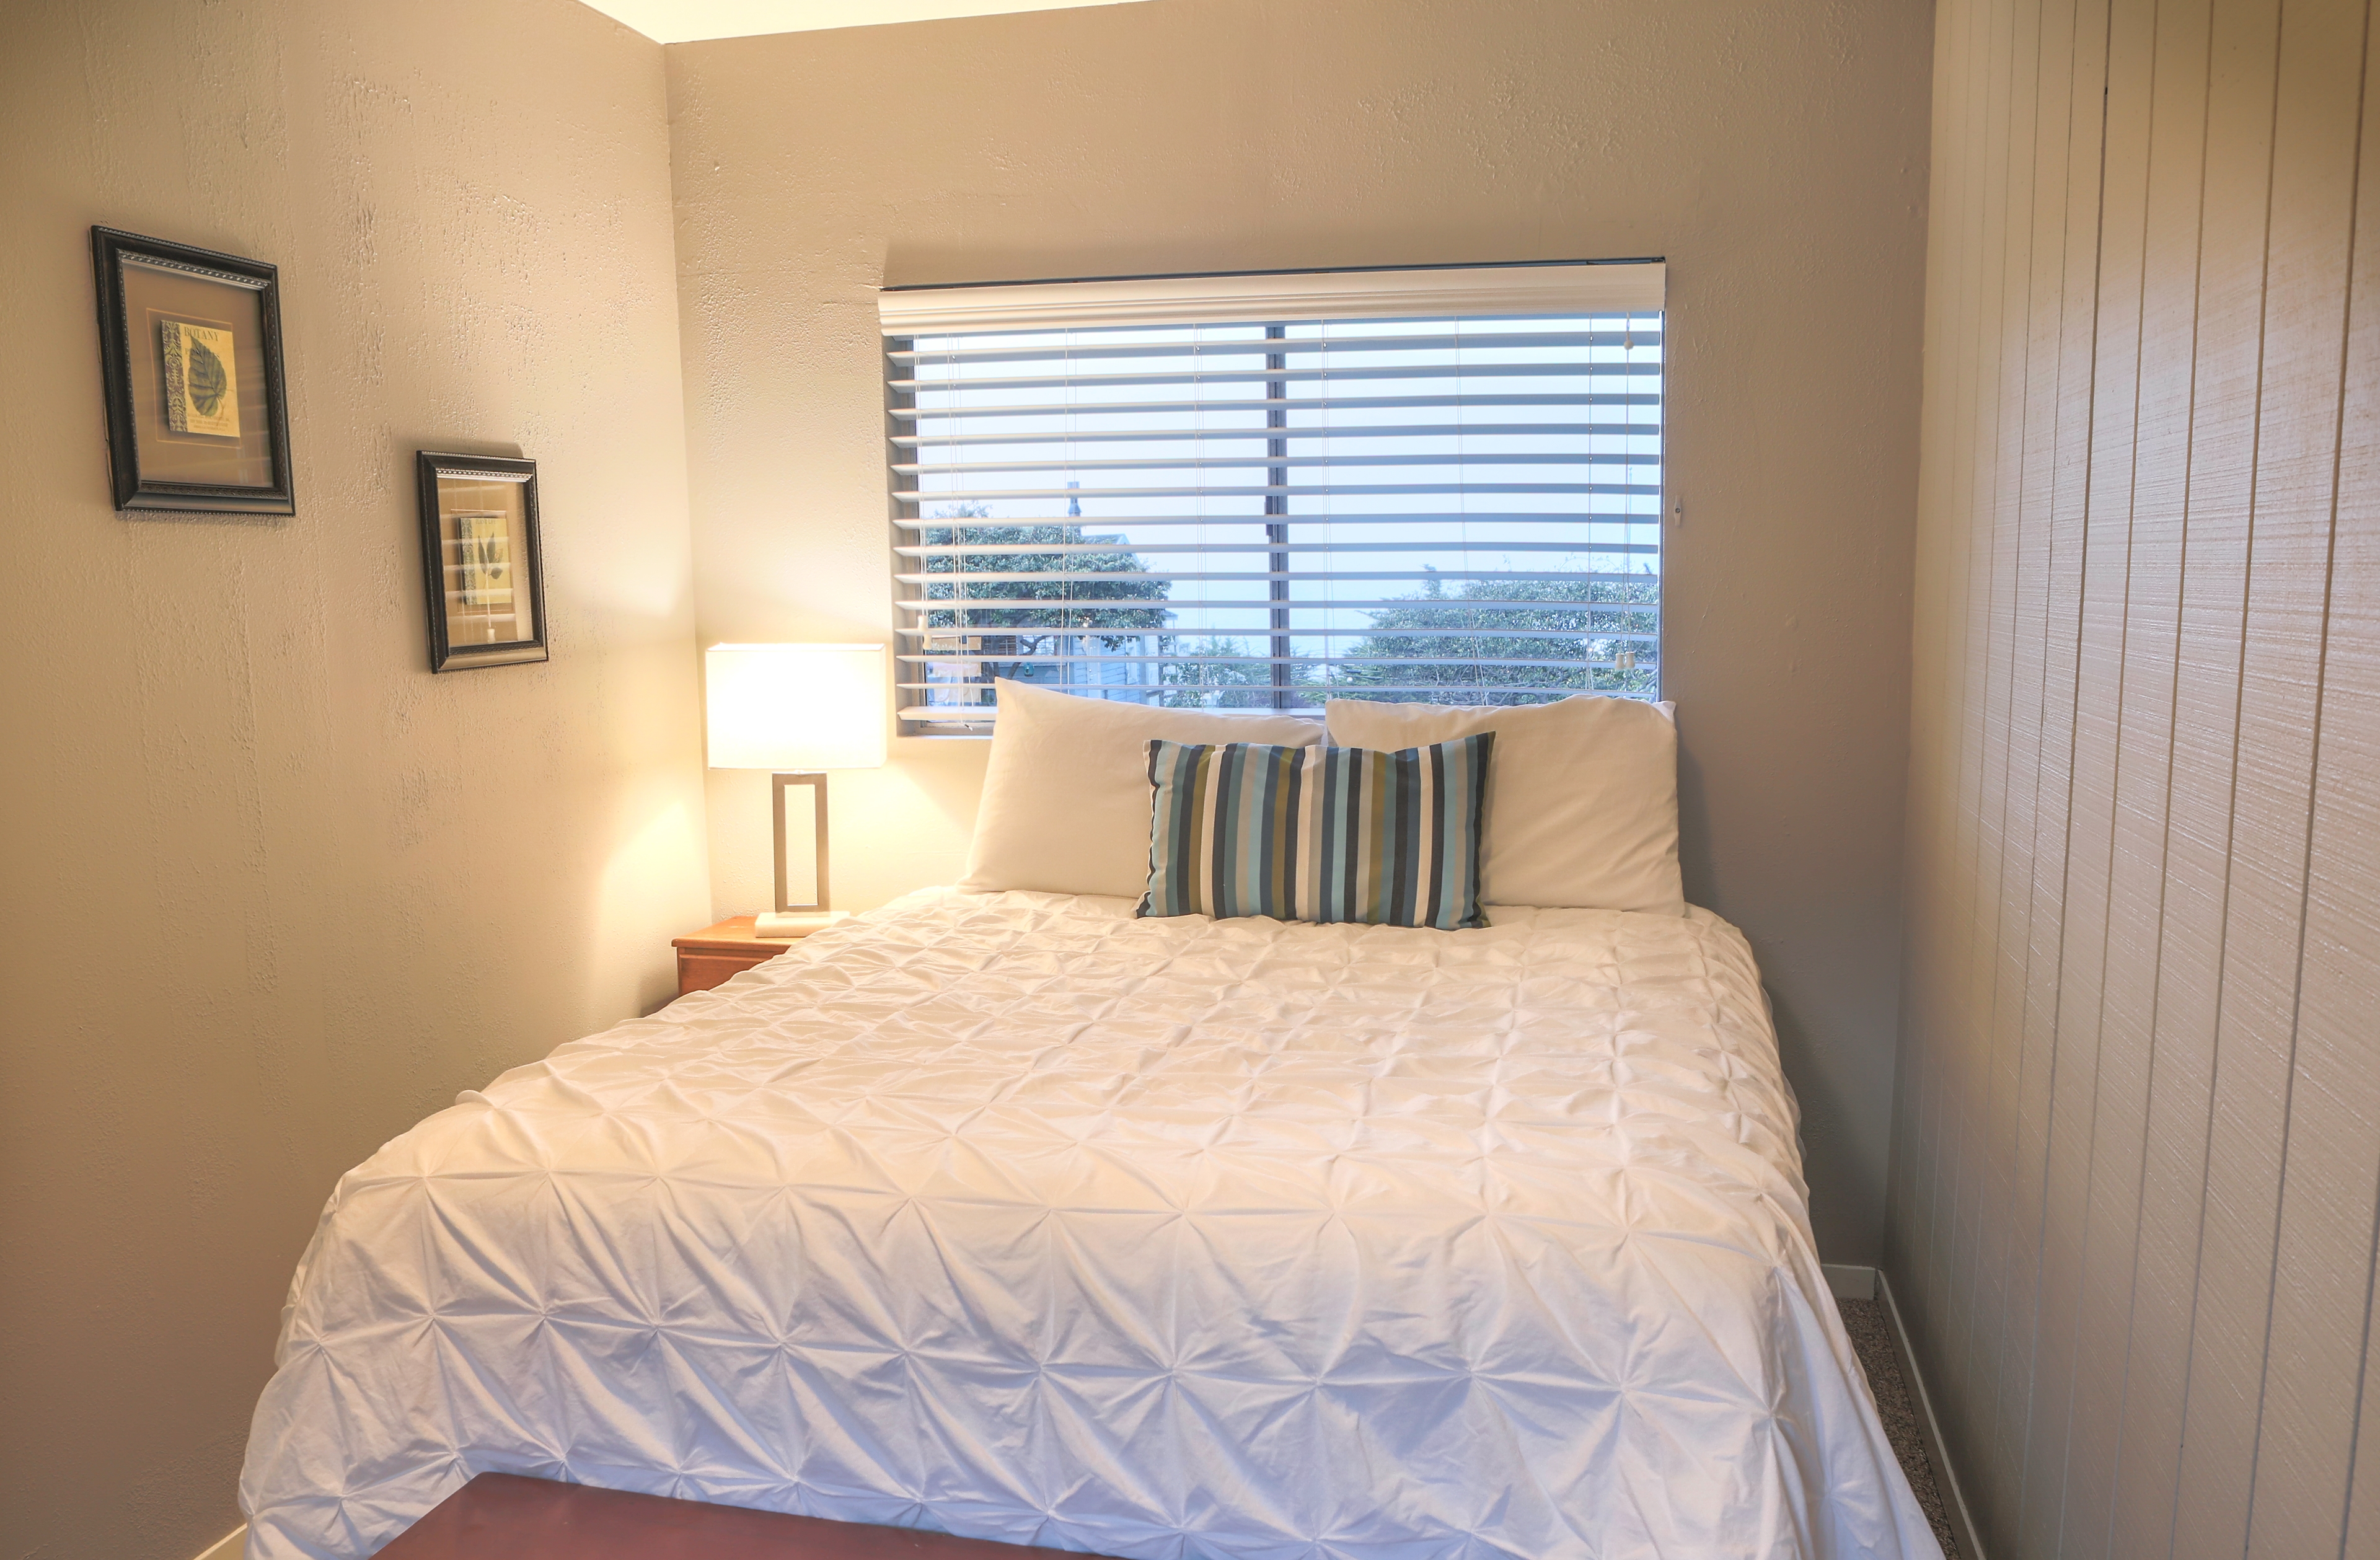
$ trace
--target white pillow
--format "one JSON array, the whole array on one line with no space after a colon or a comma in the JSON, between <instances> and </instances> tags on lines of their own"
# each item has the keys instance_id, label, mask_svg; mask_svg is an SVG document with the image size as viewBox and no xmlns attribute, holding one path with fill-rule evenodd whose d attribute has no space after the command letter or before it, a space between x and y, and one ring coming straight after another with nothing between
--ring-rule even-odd
<instances>
[{"instance_id":1,"label":"white pillow","mask_svg":"<svg viewBox=\"0 0 2380 1560\"><path fill-rule=\"evenodd\" d=\"M1233 713L1155 708L1060 692L1002 679L996 682L997 713L991 751L963 888L976 891L1023 890L1138 897L1147 888L1150 871L1151 789L1147 772L1147 742L1155 737L1187 743L1241 742L1305 747L1322 740L1323 725L1314 721L1265 712Z\"/></svg>"},{"instance_id":2,"label":"white pillow","mask_svg":"<svg viewBox=\"0 0 2380 1560\"><path fill-rule=\"evenodd\" d=\"M1326 704L1329 740L1339 745L1394 750L1437 743L1487 730L1497 734L1488 765L1482 901L1545 908L1597 908L1684 914L1679 863L1675 731L1670 707L1614 697L1578 696L1538 706L1462 707L1349 700Z\"/></svg>"}]
</instances>

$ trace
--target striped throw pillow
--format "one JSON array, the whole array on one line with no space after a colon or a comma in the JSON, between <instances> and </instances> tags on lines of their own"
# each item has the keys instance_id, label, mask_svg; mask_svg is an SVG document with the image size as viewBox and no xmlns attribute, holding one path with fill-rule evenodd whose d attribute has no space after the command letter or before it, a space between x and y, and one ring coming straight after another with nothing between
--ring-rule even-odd
<instances>
[{"instance_id":1,"label":"striped throw pillow","mask_svg":"<svg viewBox=\"0 0 2380 1560\"><path fill-rule=\"evenodd\" d=\"M1191 914L1455 929L1485 925L1478 900L1484 796L1493 732L1394 752L1352 748L1181 743L1159 738L1148 742L1148 772L1152 787L1151 871L1137 914L1153 918Z\"/></svg>"}]
</instances>

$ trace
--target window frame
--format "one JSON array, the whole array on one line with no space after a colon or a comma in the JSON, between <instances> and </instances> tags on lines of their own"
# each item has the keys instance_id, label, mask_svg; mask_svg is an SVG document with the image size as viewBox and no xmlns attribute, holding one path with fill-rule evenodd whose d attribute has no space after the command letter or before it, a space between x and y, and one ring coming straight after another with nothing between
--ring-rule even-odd
<instances>
[{"instance_id":1,"label":"window frame","mask_svg":"<svg viewBox=\"0 0 2380 1560\"><path fill-rule=\"evenodd\" d=\"M1659 259L1411 268L1220 273L1070 281L887 287L880 293L887 442L888 512L892 518L896 668L931 649L926 558L905 568L901 546L929 539L932 494L902 481L904 423L914 441L925 414L900 388L900 358L921 337L1182 325L1262 329L1266 339L1287 339L1291 324L1412 320L1440 327L1475 321L1655 315L1662 347L1655 374L1658 419L1645 432L1659 442L1649 461L1658 473L1649 515L1631 512L1627 523L1653 527L1653 543L1580 546L1576 551L1650 553L1657 558L1651 634L1622 629L1585 636L1653 642L1653 688L1619 695L1658 701L1667 622L1665 581L1668 482L1666 263ZM1269 608L1265 628L1272 711L1316 711L1324 698L1366 696L1359 684L1330 688L1318 697L1298 680L1294 636L1326 631L1295 628L1293 525L1331 518L1290 513L1291 435L1287 407L1266 407L1263 524ZM995 707L986 702L979 721L953 715L930 720L910 713L933 704L930 689L899 686L932 678L924 661L914 676L896 673L897 715L906 737L989 736ZM1288 381L1267 379L1262 400L1288 402ZM1286 349L1265 355L1265 370L1289 371ZM1061 690L1099 698L1098 684L1075 686L1068 676ZM1216 522L1247 526L1259 516L1219 515ZM1152 672L1196 658L1152 658ZM1317 663L1335 665L1326 637ZM1027 659L1073 664L1062 654ZM909 462L924 470L922 445ZM1099 517L1127 526L1133 515ZM1634 669L1633 651L1617 664ZM1480 576L1465 569L1466 588Z\"/></svg>"}]
</instances>

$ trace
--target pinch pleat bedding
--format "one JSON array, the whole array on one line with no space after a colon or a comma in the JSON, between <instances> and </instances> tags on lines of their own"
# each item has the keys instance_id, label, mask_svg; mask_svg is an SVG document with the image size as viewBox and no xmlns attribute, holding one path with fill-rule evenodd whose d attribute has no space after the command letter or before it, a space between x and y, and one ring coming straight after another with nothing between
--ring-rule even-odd
<instances>
[{"instance_id":1,"label":"pinch pleat bedding","mask_svg":"<svg viewBox=\"0 0 2380 1560\"><path fill-rule=\"evenodd\" d=\"M294 1280L274 1376L258 1408L242 1484L253 1560L365 1556L478 1471L504 1470L837 1518L902 1524L1148 1560L1937 1556L1876 1420L1810 1243L1788 1094L1748 949L1717 917L1502 910L1477 932L1133 917L1131 901L927 891L821 933L729 983L517 1068L392 1142L340 1182Z\"/></svg>"}]
</instances>

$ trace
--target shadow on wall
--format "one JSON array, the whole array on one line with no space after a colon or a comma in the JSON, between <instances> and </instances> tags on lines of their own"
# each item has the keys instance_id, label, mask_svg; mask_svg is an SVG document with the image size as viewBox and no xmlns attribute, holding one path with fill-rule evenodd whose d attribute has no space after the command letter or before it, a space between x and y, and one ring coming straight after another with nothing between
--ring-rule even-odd
<instances>
[{"instance_id":1,"label":"shadow on wall","mask_svg":"<svg viewBox=\"0 0 2380 1560\"><path fill-rule=\"evenodd\" d=\"M1677 768L1681 866L1684 895L1689 904L1709 905L1717 895L1714 878L1706 864L1707 853L1704 847L1710 836L1710 823L1703 771L1687 725L1682 720L1678 728Z\"/></svg>"}]
</instances>

